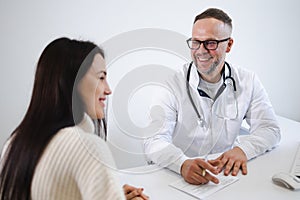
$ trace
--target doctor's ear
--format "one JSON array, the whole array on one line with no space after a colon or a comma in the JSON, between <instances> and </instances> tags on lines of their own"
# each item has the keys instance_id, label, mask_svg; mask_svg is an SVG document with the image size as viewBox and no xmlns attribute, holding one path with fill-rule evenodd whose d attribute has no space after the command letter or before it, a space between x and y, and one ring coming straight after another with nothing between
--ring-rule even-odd
<instances>
[{"instance_id":1,"label":"doctor's ear","mask_svg":"<svg viewBox=\"0 0 300 200\"><path fill-rule=\"evenodd\" d=\"M232 40L234 39L230 38L226 49L226 53L230 52L232 46L234 41Z\"/></svg>"}]
</instances>

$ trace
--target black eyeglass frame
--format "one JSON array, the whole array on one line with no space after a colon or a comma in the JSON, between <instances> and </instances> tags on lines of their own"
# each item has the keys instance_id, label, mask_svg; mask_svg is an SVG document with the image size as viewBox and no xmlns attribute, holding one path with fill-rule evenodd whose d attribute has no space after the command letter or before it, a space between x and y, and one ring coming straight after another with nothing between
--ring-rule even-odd
<instances>
[{"instance_id":1,"label":"black eyeglass frame","mask_svg":"<svg viewBox=\"0 0 300 200\"><path fill-rule=\"evenodd\" d=\"M231 38L229 36L228 38L220 40L207 40L203 41L197 40L190 38L187 40L186 41L189 48L193 50L198 50L200 47L203 42L203 44L205 49L208 50L216 50L218 47L219 43L227 41ZM198 48L191 48L189 44L190 41L197 41L199 44ZM207 46L209 42L216 42L216 48L207 48Z\"/></svg>"}]
</instances>

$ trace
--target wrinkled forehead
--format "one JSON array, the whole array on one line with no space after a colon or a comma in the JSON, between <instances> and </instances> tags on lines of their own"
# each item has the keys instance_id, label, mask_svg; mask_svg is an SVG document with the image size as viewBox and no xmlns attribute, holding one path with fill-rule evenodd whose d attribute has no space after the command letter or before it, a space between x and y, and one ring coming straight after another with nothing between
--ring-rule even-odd
<instances>
[{"instance_id":1,"label":"wrinkled forehead","mask_svg":"<svg viewBox=\"0 0 300 200\"><path fill-rule=\"evenodd\" d=\"M204 38L208 38L221 39L226 38L231 36L231 32L232 30L230 26L221 21L214 18L204 18L206 19L201 19L196 21L193 26L192 34L193 38L197 38L199 39L203 37Z\"/></svg>"}]
</instances>

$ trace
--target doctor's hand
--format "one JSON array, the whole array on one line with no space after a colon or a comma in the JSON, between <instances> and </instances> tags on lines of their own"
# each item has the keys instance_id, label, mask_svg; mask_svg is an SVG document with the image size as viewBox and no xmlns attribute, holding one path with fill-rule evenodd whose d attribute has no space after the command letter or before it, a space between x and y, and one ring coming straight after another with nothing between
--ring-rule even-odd
<instances>
[{"instance_id":1,"label":"doctor's hand","mask_svg":"<svg viewBox=\"0 0 300 200\"><path fill-rule=\"evenodd\" d=\"M148 200L149 198L148 196L143 193L144 188L136 188L127 184L125 184L124 186L123 184L123 189L125 194L126 200Z\"/></svg>"},{"instance_id":2,"label":"doctor's hand","mask_svg":"<svg viewBox=\"0 0 300 200\"><path fill-rule=\"evenodd\" d=\"M208 171L216 175L218 174L217 168L212 165L204 160L199 158L195 158L197 159L189 159L185 161L184 162L181 167L181 174L186 182L196 185L203 184L205 184L211 181L216 184L220 183L219 182L219 181L215 176L211 175ZM204 172L202 171L207 170Z\"/></svg>"},{"instance_id":3,"label":"doctor's hand","mask_svg":"<svg viewBox=\"0 0 300 200\"><path fill-rule=\"evenodd\" d=\"M247 158L245 154L242 149L238 147L234 147L234 148L230 150L225 152L220 156L214 160L207 161L212 165L217 167L218 173L220 173L224 168L224 175L229 175L231 171L231 175L236 176L241 168L242 172L242 174L245 175L247 174Z\"/></svg>"}]
</instances>

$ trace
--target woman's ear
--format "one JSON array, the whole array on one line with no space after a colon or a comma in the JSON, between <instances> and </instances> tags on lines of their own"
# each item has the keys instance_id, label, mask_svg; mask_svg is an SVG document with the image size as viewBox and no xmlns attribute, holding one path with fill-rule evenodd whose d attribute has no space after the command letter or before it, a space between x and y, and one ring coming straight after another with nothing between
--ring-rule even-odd
<instances>
[{"instance_id":1,"label":"woman's ear","mask_svg":"<svg viewBox=\"0 0 300 200\"><path fill-rule=\"evenodd\" d=\"M230 38L226 49L226 53L230 52L232 46L234 41L232 40L234 39Z\"/></svg>"}]
</instances>

